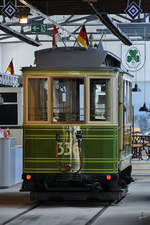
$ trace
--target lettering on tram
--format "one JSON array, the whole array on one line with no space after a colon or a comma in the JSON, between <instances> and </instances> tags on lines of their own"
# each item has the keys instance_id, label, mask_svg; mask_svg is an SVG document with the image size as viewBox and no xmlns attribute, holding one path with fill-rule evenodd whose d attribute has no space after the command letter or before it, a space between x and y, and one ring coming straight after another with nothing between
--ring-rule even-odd
<instances>
[{"instance_id":1,"label":"lettering on tram","mask_svg":"<svg viewBox=\"0 0 150 225\"><path fill-rule=\"evenodd\" d=\"M76 154L77 152L78 147L78 143L76 141L72 147L72 143L68 143L60 142L58 144L58 155L60 156L65 155L63 156L67 155L65 156L69 155L70 157L73 153Z\"/></svg>"}]
</instances>

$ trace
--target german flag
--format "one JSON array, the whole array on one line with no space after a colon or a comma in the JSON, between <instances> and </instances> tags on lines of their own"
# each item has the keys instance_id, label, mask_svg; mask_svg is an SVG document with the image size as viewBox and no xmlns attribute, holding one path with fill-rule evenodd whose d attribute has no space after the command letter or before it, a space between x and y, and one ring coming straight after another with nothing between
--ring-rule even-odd
<instances>
[{"instance_id":1,"label":"german flag","mask_svg":"<svg viewBox=\"0 0 150 225\"><path fill-rule=\"evenodd\" d=\"M12 59L7 69L7 71L8 71L12 74L10 75L14 75L14 69L13 62Z\"/></svg>"},{"instance_id":2,"label":"german flag","mask_svg":"<svg viewBox=\"0 0 150 225\"><path fill-rule=\"evenodd\" d=\"M77 41L83 46L87 49L88 49L88 45L89 45L88 39L85 27L85 25L83 25L77 38Z\"/></svg>"}]
</instances>

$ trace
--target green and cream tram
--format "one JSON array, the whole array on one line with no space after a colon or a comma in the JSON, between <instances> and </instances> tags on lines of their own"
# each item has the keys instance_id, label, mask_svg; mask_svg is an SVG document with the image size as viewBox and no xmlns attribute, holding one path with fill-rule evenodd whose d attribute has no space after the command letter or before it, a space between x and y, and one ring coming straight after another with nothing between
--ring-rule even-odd
<instances>
[{"instance_id":1,"label":"green and cream tram","mask_svg":"<svg viewBox=\"0 0 150 225\"><path fill-rule=\"evenodd\" d=\"M23 183L21 191L29 191L37 199L46 199L45 195L49 193L87 192L91 193L94 192L101 193L105 191L113 191L120 190L131 182L131 160L132 156L131 151L132 107L131 93L132 85L132 77L120 69L120 60L115 56L109 52L93 48L87 50L80 48L58 48L54 49L46 49L35 52L36 67L23 67L24 103L23 147Z\"/></svg>"}]
</instances>

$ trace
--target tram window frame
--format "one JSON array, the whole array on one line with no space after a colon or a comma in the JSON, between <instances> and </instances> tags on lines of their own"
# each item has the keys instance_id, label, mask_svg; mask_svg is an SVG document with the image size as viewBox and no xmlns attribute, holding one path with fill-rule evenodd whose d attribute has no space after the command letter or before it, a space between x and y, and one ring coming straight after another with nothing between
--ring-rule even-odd
<instances>
[{"instance_id":1,"label":"tram window frame","mask_svg":"<svg viewBox=\"0 0 150 225\"><path fill-rule=\"evenodd\" d=\"M104 123L106 122L110 122L112 119L112 107L111 103L112 101L111 95L112 85L112 81L110 77L91 77L89 80L89 89L90 97L89 102L90 106L89 117L89 121L92 122L101 122L99 123L104 122ZM107 114L105 119L104 115L103 116L103 118L99 118L95 119L97 118L92 119L92 114L93 114L91 105L94 104L94 103L91 104L91 98L92 100L91 92L92 94L91 85L92 85L91 82L93 80L98 81L102 81L104 83L105 79L106 80L108 81L108 85L107 90L105 95L107 99L108 103L106 103L107 107L105 107L105 113L103 113L103 114ZM104 99L103 100L104 102Z\"/></svg>"},{"instance_id":2,"label":"tram window frame","mask_svg":"<svg viewBox=\"0 0 150 225\"><path fill-rule=\"evenodd\" d=\"M61 76L56 76L51 78L51 100L52 104L51 115L51 123L54 124L80 124L85 123L86 119L86 110L85 112L86 106L86 96L85 94L86 92L85 77L75 77L69 76L71 77ZM83 110L82 108L83 114L83 120L79 120L73 119L75 120L70 120L70 118L74 118L71 116L69 119L69 111L68 116L62 113L62 117L61 118L62 120L59 119L59 113L60 113L59 111L57 116L56 114L54 119L54 115L54 97L54 85L53 87L54 80L62 80L60 79L65 80L82 80L83 84ZM78 107L80 104L80 97L81 99L80 93L80 89L78 94L79 98ZM79 115L76 116L78 117L82 116L80 114L81 110L79 107ZM68 119L63 119L66 118ZM69 106L70 108L70 105Z\"/></svg>"},{"instance_id":3,"label":"tram window frame","mask_svg":"<svg viewBox=\"0 0 150 225\"><path fill-rule=\"evenodd\" d=\"M132 85L130 81L124 80L123 84L124 100L124 124L128 124L132 122L132 112L131 108L132 102Z\"/></svg>"},{"instance_id":4,"label":"tram window frame","mask_svg":"<svg viewBox=\"0 0 150 225\"><path fill-rule=\"evenodd\" d=\"M129 102L128 105L129 103L128 107L129 113L128 122L131 123L132 123L132 106L131 108L132 104L132 84L129 80L128 84L129 88L128 86L129 90L128 89L129 93Z\"/></svg>"},{"instance_id":5,"label":"tram window frame","mask_svg":"<svg viewBox=\"0 0 150 225\"><path fill-rule=\"evenodd\" d=\"M49 121L49 115L48 98L48 92L49 80L47 76L40 76L42 77L36 76L28 76L27 79L26 100L25 104L27 104L27 109L25 115L25 121L27 121L29 123L48 123ZM40 80L39 84L41 85L41 80L44 80L48 82L46 82L47 87L44 88L44 83L43 86L43 96L47 99L43 99L45 105L46 102L46 106L44 110L44 107L41 107L41 110L43 110L39 112L42 113L41 119L40 117L39 119L36 113L39 110L35 110L35 106L34 109L34 120L33 118L30 114L30 107L31 103L33 106L33 101L29 98L31 98L30 91L30 82L31 78L33 80ZM37 92L38 94L42 93L39 91L42 89L38 88L36 94L32 89L33 94L35 93L35 96L31 95L34 97L34 103L35 105L38 103L35 103L36 96ZM39 104L38 106L40 107ZM31 116L30 118L29 115Z\"/></svg>"}]
</instances>

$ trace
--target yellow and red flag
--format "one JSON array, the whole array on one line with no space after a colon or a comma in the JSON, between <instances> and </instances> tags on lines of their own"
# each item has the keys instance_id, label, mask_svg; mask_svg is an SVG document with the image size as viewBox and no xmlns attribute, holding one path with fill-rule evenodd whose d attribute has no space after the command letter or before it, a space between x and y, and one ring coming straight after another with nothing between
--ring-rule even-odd
<instances>
[{"instance_id":1,"label":"yellow and red flag","mask_svg":"<svg viewBox=\"0 0 150 225\"><path fill-rule=\"evenodd\" d=\"M14 75L14 70L13 61L12 59L7 69L7 71L8 71L12 74L10 75Z\"/></svg>"},{"instance_id":2,"label":"yellow and red flag","mask_svg":"<svg viewBox=\"0 0 150 225\"><path fill-rule=\"evenodd\" d=\"M88 39L85 27L85 25L83 25L81 29L77 38L77 41L83 46L87 49L88 49L88 45L89 45Z\"/></svg>"}]
</instances>

